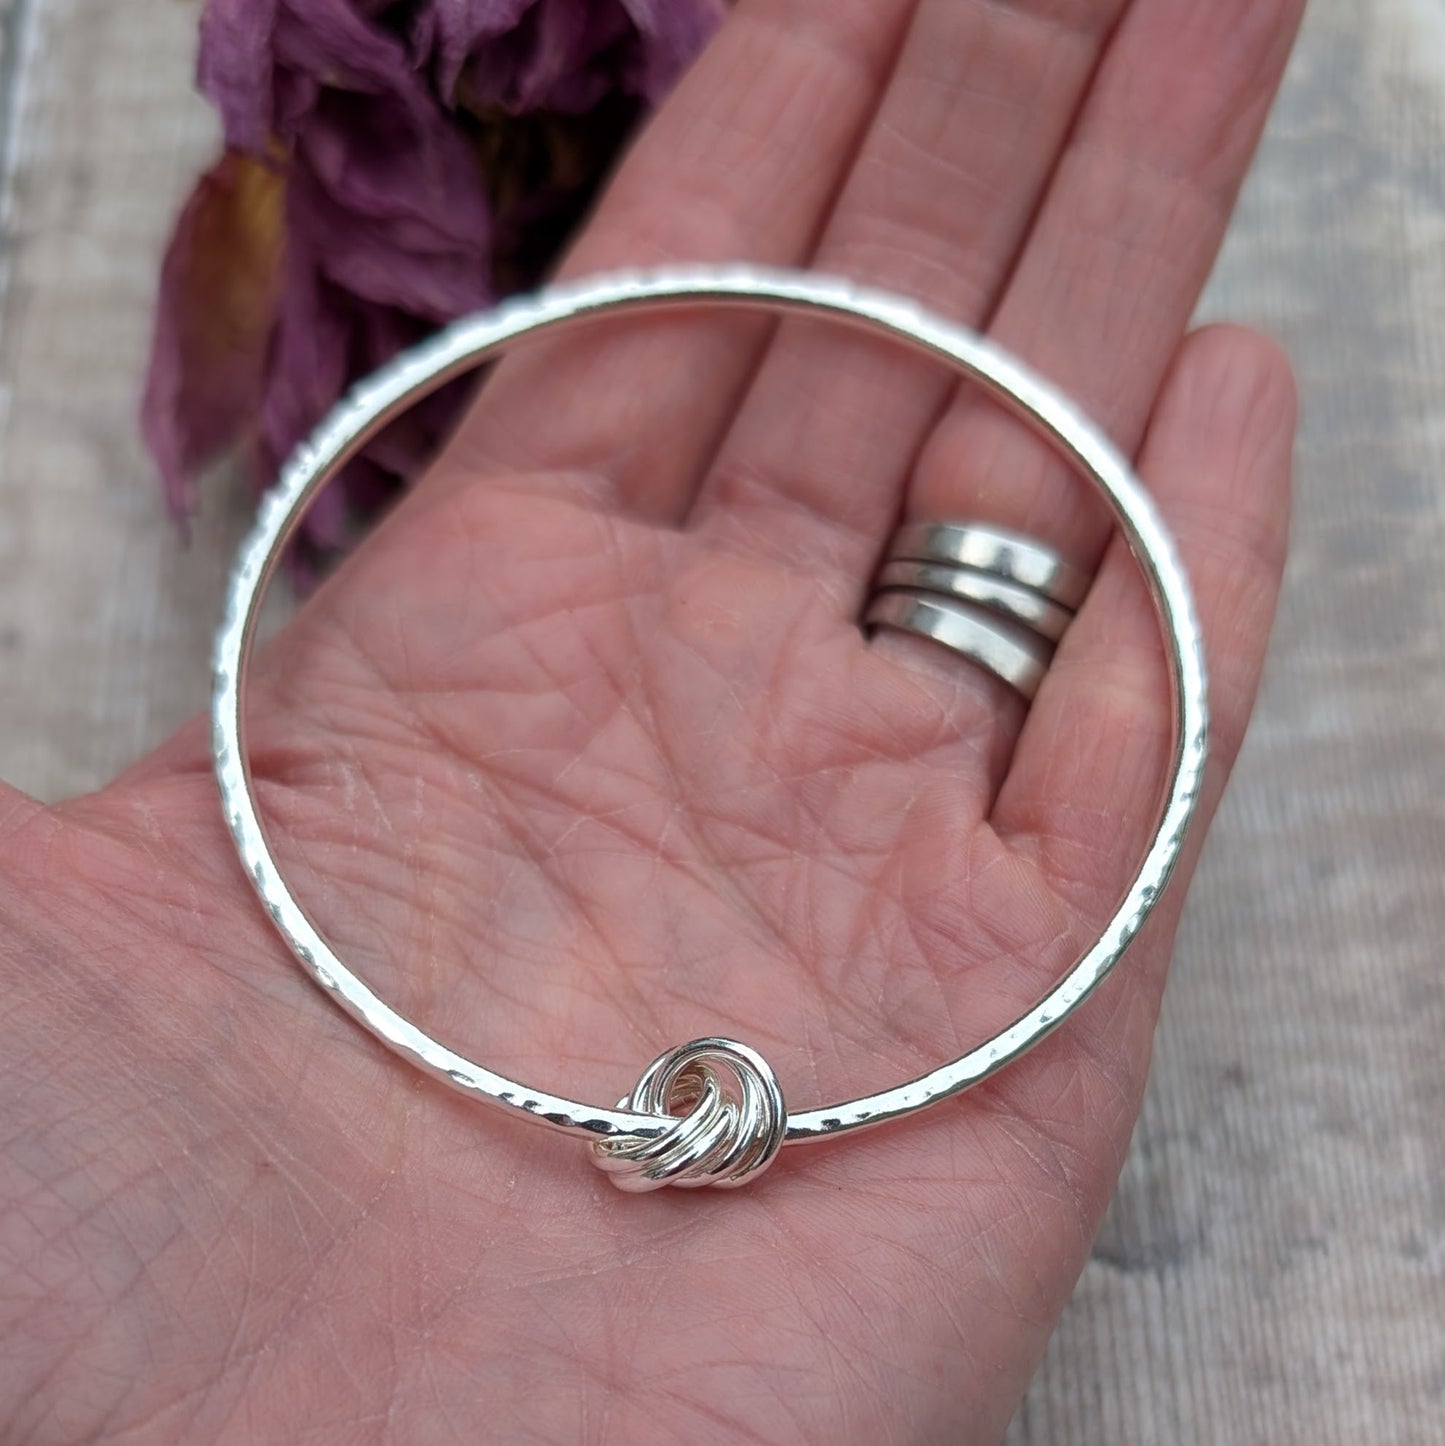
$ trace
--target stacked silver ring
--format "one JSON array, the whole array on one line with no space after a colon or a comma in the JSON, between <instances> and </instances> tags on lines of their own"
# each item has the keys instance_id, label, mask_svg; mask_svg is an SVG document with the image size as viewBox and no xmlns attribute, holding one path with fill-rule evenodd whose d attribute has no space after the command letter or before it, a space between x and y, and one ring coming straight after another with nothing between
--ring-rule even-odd
<instances>
[{"instance_id":1,"label":"stacked silver ring","mask_svg":"<svg viewBox=\"0 0 1445 1446\"><path fill-rule=\"evenodd\" d=\"M926 522L904 524L893 537L865 611L864 624L911 633L941 644L991 672L1030 701L1034 697L1061 638L1090 587L1090 575L1034 539L1001 527L973 522Z\"/></svg>"}]
</instances>

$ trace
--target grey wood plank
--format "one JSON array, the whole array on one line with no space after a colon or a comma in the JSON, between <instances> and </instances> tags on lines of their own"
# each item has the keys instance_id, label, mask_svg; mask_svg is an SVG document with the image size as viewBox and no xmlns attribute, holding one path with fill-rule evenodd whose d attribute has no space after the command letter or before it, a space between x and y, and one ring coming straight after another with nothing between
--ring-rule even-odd
<instances>
[{"instance_id":1,"label":"grey wood plank","mask_svg":"<svg viewBox=\"0 0 1445 1446\"><path fill-rule=\"evenodd\" d=\"M48 799L96 786L204 702L206 638L240 512L234 504L211 507L185 547L162 513L153 473L137 437L135 410L149 334L159 252L175 209L217 143L216 124L191 90L196 8L160 0L118 6L91 0L22 0L11 8L12 88L2 109L7 118L0 317L0 776Z\"/></svg>"}]
</instances>

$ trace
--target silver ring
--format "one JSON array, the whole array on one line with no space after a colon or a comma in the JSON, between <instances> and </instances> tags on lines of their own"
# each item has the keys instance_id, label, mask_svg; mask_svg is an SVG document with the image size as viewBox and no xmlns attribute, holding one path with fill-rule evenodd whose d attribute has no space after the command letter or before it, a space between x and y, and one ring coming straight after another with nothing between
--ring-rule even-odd
<instances>
[{"instance_id":1,"label":"silver ring","mask_svg":"<svg viewBox=\"0 0 1445 1446\"><path fill-rule=\"evenodd\" d=\"M1092 580L1086 571L1067 562L1054 550L1021 533L984 523L929 522L906 524L899 529L889 550L892 557L965 566L1014 581L1068 608L1075 609L1083 602Z\"/></svg>"},{"instance_id":2,"label":"silver ring","mask_svg":"<svg viewBox=\"0 0 1445 1446\"><path fill-rule=\"evenodd\" d=\"M966 603L946 597L899 591L876 592L865 611L864 620L868 626L884 626L922 636L946 647L985 668L1031 701L1035 696L1052 657L1052 648L1027 630L1011 628Z\"/></svg>"},{"instance_id":3,"label":"silver ring","mask_svg":"<svg viewBox=\"0 0 1445 1446\"><path fill-rule=\"evenodd\" d=\"M728 266L622 273L557 287L460 320L360 383L288 462L236 558L214 658L213 755L225 815L244 868L277 928L315 983L378 1039L427 1075L479 1101L591 1141L614 1142L607 1156L647 1152L647 1141L665 1141L659 1155L682 1160L682 1170L723 1168L727 1183L736 1185L739 1163L766 1164L779 1101L765 1077L747 1077L749 1054L727 1041L710 1041L674 1071L671 1050L649 1078L690 1085L683 1098L724 1091L733 1108L710 1107L696 1137L677 1138L679 1097L637 1099L660 1110L592 1105L520 1085L441 1043L385 1003L342 961L308 918L281 873L258 815L247 754L243 702L246 672L267 583L308 505L328 480L386 424L436 388L495 356L519 338L622 312L727 306L771 313L799 313L842 322L931 356L979 384L1053 446L1104 497L1147 582L1164 638L1173 722L1166 790L1141 864L1100 936L1044 997L990 1039L919 1076L861 1097L787 1113L782 1133L786 1146L811 1143L912 1115L993 1075L1057 1027L1112 969L1155 906L1175 867L1197 802L1207 752L1206 687L1200 634L1185 573L1152 501L1116 448L1068 402L995 344L896 296L813 274ZM667 1169L649 1174L647 1184L668 1183Z\"/></svg>"},{"instance_id":4,"label":"silver ring","mask_svg":"<svg viewBox=\"0 0 1445 1446\"><path fill-rule=\"evenodd\" d=\"M1007 529L975 522L907 523L896 532L863 617L864 625L907 632L943 646L998 677L1031 702L1053 657L1053 643L1062 637L1074 615L1072 606L1059 599L1082 599L1088 588L1088 577L1047 546Z\"/></svg>"},{"instance_id":5,"label":"silver ring","mask_svg":"<svg viewBox=\"0 0 1445 1446\"><path fill-rule=\"evenodd\" d=\"M970 603L1018 624L1052 643L1060 640L1074 615L1071 610L1052 601L1044 594L995 574L965 567L895 558L885 563L874 586L876 592L899 589L936 594Z\"/></svg>"}]
</instances>

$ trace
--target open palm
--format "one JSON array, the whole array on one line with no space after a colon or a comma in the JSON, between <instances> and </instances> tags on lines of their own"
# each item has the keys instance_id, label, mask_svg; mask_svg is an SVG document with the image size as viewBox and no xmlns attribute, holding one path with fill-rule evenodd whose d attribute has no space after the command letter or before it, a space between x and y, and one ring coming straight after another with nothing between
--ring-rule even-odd
<instances>
[{"instance_id":1,"label":"open palm","mask_svg":"<svg viewBox=\"0 0 1445 1446\"><path fill-rule=\"evenodd\" d=\"M640 320L530 346L500 365L433 472L262 656L252 700L252 748L262 806L297 891L338 950L383 996L474 1058L540 1086L610 1104L658 1051L700 1034L728 1034L761 1050L798 1108L878 1089L958 1054L1021 1012L1073 961L1111 911L1150 830L1170 725L1161 651L1143 590L1102 511L1024 432L927 364L839 330L731 315ZM51 809L0 796L5 1144L0 1160L4 1421L16 1439L985 1441L998 1438L1086 1256L1136 1115L1181 889L1097 997L1059 1033L998 1079L911 1124L784 1157L747 1191L620 1197L567 1141L489 1114L415 1076L325 1003L297 970L250 895L223 831L199 722L99 795ZM995 335L1068 390L1137 456L1190 566L1208 639L1217 733L1206 808L1216 802L1254 694L1282 556L1293 404L1287 366L1266 343L1239 331L1184 334L1297 23L1296 0L916 0L744 0L633 152L566 265L570 274L661 260L742 259L811 266L908 293ZM982 518L1025 528L1100 573L1032 708L950 655L894 637L865 642L855 622L882 545L900 515Z\"/></svg>"}]
</instances>

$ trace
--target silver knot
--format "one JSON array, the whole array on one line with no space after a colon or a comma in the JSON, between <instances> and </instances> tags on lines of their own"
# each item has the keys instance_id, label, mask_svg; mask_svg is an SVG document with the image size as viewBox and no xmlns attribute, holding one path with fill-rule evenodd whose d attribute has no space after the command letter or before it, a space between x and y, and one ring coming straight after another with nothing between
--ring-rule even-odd
<instances>
[{"instance_id":1,"label":"silver knot","mask_svg":"<svg viewBox=\"0 0 1445 1446\"><path fill-rule=\"evenodd\" d=\"M782 1093L772 1069L760 1055L744 1045L722 1038L703 1038L666 1051L651 1063L618 1108L665 1119L668 1126L655 1136L615 1135L594 1142L594 1162L624 1192L645 1192L665 1186L735 1188L767 1168L783 1144L788 1119Z\"/></svg>"}]
</instances>

